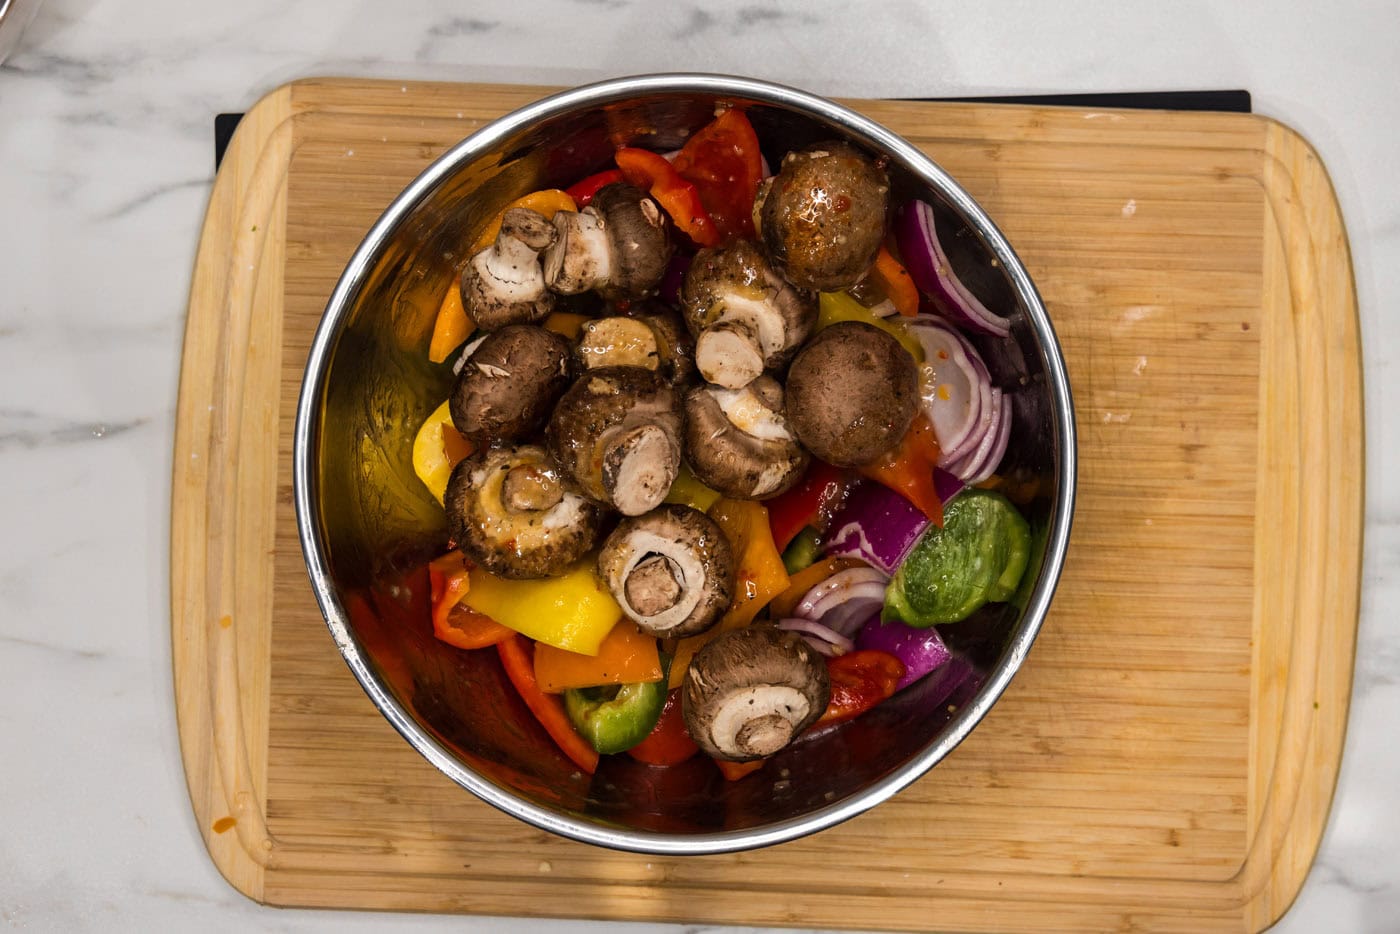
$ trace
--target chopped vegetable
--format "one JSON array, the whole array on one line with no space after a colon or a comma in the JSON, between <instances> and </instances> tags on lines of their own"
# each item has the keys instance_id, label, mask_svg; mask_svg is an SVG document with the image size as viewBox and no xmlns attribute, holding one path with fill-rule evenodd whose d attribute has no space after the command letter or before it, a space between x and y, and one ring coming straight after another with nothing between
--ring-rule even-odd
<instances>
[{"instance_id":1,"label":"chopped vegetable","mask_svg":"<svg viewBox=\"0 0 1400 934\"><path fill-rule=\"evenodd\" d=\"M563 211L576 212L579 206L567 192L557 189L546 189L527 194L509 203L484 227L471 247L470 252L474 254L486 248L495 242L501 229L504 216L510 209L521 208L533 211L550 220L556 212Z\"/></svg>"},{"instance_id":2,"label":"chopped vegetable","mask_svg":"<svg viewBox=\"0 0 1400 934\"><path fill-rule=\"evenodd\" d=\"M820 535L815 528L807 526L795 537L784 551L782 557L784 565L790 575L795 574L815 563L822 555Z\"/></svg>"},{"instance_id":3,"label":"chopped vegetable","mask_svg":"<svg viewBox=\"0 0 1400 934\"><path fill-rule=\"evenodd\" d=\"M623 614L590 561L576 564L561 576L531 580L508 580L474 567L470 573L470 590L464 600L469 607L530 638L570 651L595 656L604 639Z\"/></svg>"},{"instance_id":4,"label":"chopped vegetable","mask_svg":"<svg viewBox=\"0 0 1400 934\"><path fill-rule=\"evenodd\" d=\"M596 655L586 655L561 649L542 643L537 646L534 657L535 675L541 689L547 693L556 693L569 689L593 687L604 685L660 681L663 676L656 639L640 631L635 624L624 621L615 625L603 640Z\"/></svg>"},{"instance_id":5,"label":"chopped vegetable","mask_svg":"<svg viewBox=\"0 0 1400 934\"><path fill-rule=\"evenodd\" d=\"M589 316L567 312L556 312L551 313L541 324L544 328L570 340L576 341L580 338L584 323L593 320Z\"/></svg>"},{"instance_id":6,"label":"chopped vegetable","mask_svg":"<svg viewBox=\"0 0 1400 934\"><path fill-rule=\"evenodd\" d=\"M850 568L867 566L865 562L853 557L844 556L826 558L791 575L789 587L773 599L769 605L770 615L774 618L789 618L794 616L798 603L820 582L843 570Z\"/></svg>"},{"instance_id":7,"label":"chopped vegetable","mask_svg":"<svg viewBox=\"0 0 1400 934\"><path fill-rule=\"evenodd\" d=\"M415 437L412 452L412 462L415 473L439 502L443 502L447 485L454 466L473 452L474 446L458 432L452 424L450 412L450 401L444 401L424 422Z\"/></svg>"},{"instance_id":8,"label":"chopped vegetable","mask_svg":"<svg viewBox=\"0 0 1400 934\"><path fill-rule=\"evenodd\" d=\"M566 690L564 694L564 705L571 724L596 752L603 754L621 753L643 741L654 729L661 715L668 692L659 678L655 681Z\"/></svg>"},{"instance_id":9,"label":"chopped vegetable","mask_svg":"<svg viewBox=\"0 0 1400 934\"><path fill-rule=\"evenodd\" d=\"M708 511L711 506L721 498L721 494L706 486L696 478L688 465L682 464L676 478L666 496L664 502L690 506L701 511Z\"/></svg>"},{"instance_id":10,"label":"chopped vegetable","mask_svg":"<svg viewBox=\"0 0 1400 934\"><path fill-rule=\"evenodd\" d=\"M833 518L826 537L825 551L828 555L856 557L888 574L894 574L929 525L928 518L902 496L879 483L865 482L853 488L846 502Z\"/></svg>"},{"instance_id":11,"label":"chopped vegetable","mask_svg":"<svg viewBox=\"0 0 1400 934\"><path fill-rule=\"evenodd\" d=\"M469 564L460 552L450 552L428 564L434 635L440 640L457 648L471 650L493 645L512 635L513 631L486 616L460 604L469 589Z\"/></svg>"},{"instance_id":12,"label":"chopped vegetable","mask_svg":"<svg viewBox=\"0 0 1400 934\"><path fill-rule=\"evenodd\" d=\"M668 692L659 720L647 737L629 749L628 754L638 761L657 766L672 766L688 760L699 751L699 747L690 736L684 720L680 689L675 689Z\"/></svg>"},{"instance_id":13,"label":"chopped vegetable","mask_svg":"<svg viewBox=\"0 0 1400 934\"><path fill-rule=\"evenodd\" d=\"M565 191L576 203L579 210L587 206L599 190L606 186L623 180L623 173L617 169L610 169L591 175L568 187Z\"/></svg>"},{"instance_id":14,"label":"chopped vegetable","mask_svg":"<svg viewBox=\"0 0 1400 934\"><path fill-rule=\"evenodd\" d=\"M649 193L661 206L671 218L676 228L688 236L699 246L716 246L723 240L720 232L706 211L695 185L683 178L663 156L643 149L626 147L616 150L615 159L626 180L633 185Z\"/></svg>"},{"instance_id":15,"label":"chopped vegetable","mask_svg":"<svg viewBox=\"0 0 1400 934\"><path fill-rule=\"evenodd\" d=\"M945 464L963 457L978 446L984 434L991 414L992 388L990 377L984 364L974 348L942 320L928 316L921 316L911 323L911 331L924 349L924 360L920 369L922 406L933 427Z\"/></svg>"},{"instance_id":16,"label":"chopped vegetable","mask_svg":"<svg viewBox=\"0 0 1400 934\"><path fill-rule=\"evenodd\" d=\"M795 617L816 621L844 637L849 638L869 619L878 614L885 598L886 575L873 567L856 567L840 571L813 587L795 607L793 613Z\"/></svg>"},{"instance_id":17,"label":"chopped vegetable","mask_svg":"<svg viewBox=\"0 0 1400 934\"><path fill-rule=\"evenodd\" d=\"M827 664L831 688L830 702L817 724L838 723L853 719L893 695L905 673L903 663L893 655L882 651L861 650L852 653L829 658Z\"/></svg>"},{"instance_id":18,"label":"chopped vegetable","mask_svg":"<svg viewBox=\"0 0 1400 934\"><path fill-rule=\"evenodd\" d=\"M678 174L695 185L701 202L724 240L754 237L752 211L763 170L759 142L751 124L741 108L730 108L692 135L674 159L673 164Z\"/></svg>"},{"instance_id":19,"label":"chopped vegetable","mask_svg":"<svg viewBox=\"0 0 1400 934\"><path fill-rule=\"evenodd\" d=\"M467 315L462 301L458 278L453 276L447 288L436 317L427 356L432 363L444 363L475 329L475 325Z\"/></svg>"},{"instance_id":20,"label":"chopped vegetable","mask_svg":"<svg viewBox=\"0 0 1400 934\"><path fill-rule=\"evenodd\" d=\"M1014 592L1027 566L1030 546L1030 528L1008 499L997 493L976 489L966 491L948 507L943 529L930 528L897 571L887 593L883 617L921 627L962 621L988 602L1002 602Z\"/></svg>"},{"instance_id":21,"label":"chopped vegetable","mask_svg":"<svg viewBox=\"0 0 1400 934\"><path fill-rule=\"evenodd\" d=\"M872 272L883 288L886 296L901 316L912 317L918 315L920 300L918 290L905 267L882 245L876 256Z\"/></svg>"},{"instance_id":22,"label":"chopped vegetable","mask_svg":"<svg viewBox=\"0 0 1400 934\"><path fill-rule=\"evenodd\" d=\"M942 455L931 424L925 416L919 414L898 447L874 462L857 468L862 475L879 483L896 492L917 508L936 526L941 526L943 521L943 505L936 488L934 473Z\"/></svg>"},{"instance_id":23,"label":"chopped vegetable","mask_svg":"<svg viewBox=\"0 0 1400 934\"><path fill-rule=\"evenodd\" d=\"M833 507L845 493L849 474L844 470L818 460L813 460L801 482L786 492L765 502L769 515L770 527L776 547L784 550L806 526L817 524L823 512Z\"/></svg>"},{"instance_id":24,"label":"chopped vegetable","mask_svg":"<svg viewBox=\"0 0 1400 934\"><path fill-rule=\"evenodd\" d=\"M916 362L923 362L923 350L918 340L902 322L882 319L847 293L823 292L819 294L819 316L816 328L817 332L842 321L854 321L869 324L882 330L894 337L914 358Z\"/></svg>"},{"instance_id":25,"label":"chopped vegetable","mask_svg":"<svg viewBox=\"0 0 1400 934\"><path fill-rule=\"evenodd\" d=\"M600 755L574 730L560 697L542 692L535 680L531 644L518 634L497 643L498 653L506 674L520 696L537 720L565 755L589 775L595 773Z\"/></svg>"},{"instance_id":26,"label":"chopped vegetable","mask_svg":"<svg viewBox=\"0 0 1400 934\"><path fill-rule=\"evenodd\" d=\"M951 654L935 628L915 628L898 621L886 621L876 618L868 621L855 638L857 649L882 651L899 658L906 670L895 686L896 692L944 665L951 659Z\"/></svg>"},{"instance_id":27,"label":"chopped vegetable","mask_svg":"<svg viewBox=\"0 0 1400 934\"><path fill-rule=\"evenodd\" d=\"M844 635L814 620L794 618L779 620L776 624L777 628L798 633L815 649L825 656L846 654L854 649L854 642Z\"/></svg>"},{"instance_id":28,"label":"chopped vegetable","mask_svg":"<svg viewBox=\"0 0 1400 934\"><path fill-rule=\"evenodd\" d=\"M727 781L737 781L762 768L767 759L758 759L745 762L736 762L719 759L712 759Z\"/></svg>"},{"instance_id":29,"label":"chopped vegetable","mask_svg":"<svg viewBox=\"0 0 1400 934\"><path fill-rule=\"evenodd\" d=\"M934 208L927 202L916 200L905 205L896 222L897 244L913 281L950 319L979 331L999 337L1007 337L1010 332L1010 320L990 311L960 280L954 271L937 235Z\"/></svg>"}]
</instances>

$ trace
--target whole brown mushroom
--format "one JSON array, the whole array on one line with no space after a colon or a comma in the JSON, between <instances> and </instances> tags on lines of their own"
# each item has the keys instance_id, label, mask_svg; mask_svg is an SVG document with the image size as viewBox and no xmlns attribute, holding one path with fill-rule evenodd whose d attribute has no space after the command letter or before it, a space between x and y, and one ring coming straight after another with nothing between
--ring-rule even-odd
<instances>
[{"instance_id":1,"label":"whole brown mushroom","mask_svg":"<svg viewBox=\"0 0 1400 934\"><path fill-rule=\"evenodd\" d=\"M830 681L825 661L800 635L766 626L753 626L724 633L706 644L693 658L682 685L683 715L691 736L704 752L715 758L730 761L747 761L774 755L822 716L830 700Z\"/></svg>"},{"instance_id":2,"label":"whole brown mushroom","mask_svg":"<svg viewBox=\"0 0 1400 934\"><path fill-rule=\"evenodd\" d=\"M601 531L602 511L598 505L578 493L542 447L532 445L498 447L484 450L456 465L449 480L444 501L449 530L461 551L475 563L498 576L515 579L534 579L560 574L595 546Z\"/></svg>"},{"instance_id":3,"label":"whole brown mushroom","mask_svg":"<svg viewBox=\"0 0 1400 934\"><path fill-rule=\"evenodd\" d=\"M825 328L799 353L789 370L786 388L786 410L789 422L799 441L816 457L836 466L853 467L870 463L900 443L917 414L920 399L918 369L913 357L889 334L863 322L841 322Z\"/></svg>"},{"instance_id":4,"label":"whole brown mushroom","mask_svg":"<svg viewBox=\"0 0 1400 934\"><path fill-rule=\"evenodd\" d=\"M654 293L664 275L672 250L662 211L649 196L627 183L614 183L599 190L586 208L579 212L560 211L551 219L557 236L544 255L544 278L550 289L565 296L593 290L610 299L641 299Z\"/></svg>"},{"instance_id":5,"label":"whole brown mushroom","mask_svg":"<svg viewBox=\"0 0 1400 934\"><path fill-rule=\"evenodd\" d=\"M462 434L478 443L490 440L519 440L528 437L543 425L556 401L569 386L571 375L570 345L562 336L538 326L511 325L485 335L469 346L450 398L450 411L454 425Z\"/></svg>"},{"instance_id":6,"label":"whole brown mushroom","mask_svg":"<svg viewBox=\"0 0 1400 934\"><path fill-rule=\"evenodd\" d=\"M835 291L854 285L869 268L884 237L890 185L885 171L872 159L848 143L832 141L813 145L787 154L777 175L760 193L761 205L755 210L763 244L777 266L795 286L822 291Z\"/></svg>"}]
</instances>

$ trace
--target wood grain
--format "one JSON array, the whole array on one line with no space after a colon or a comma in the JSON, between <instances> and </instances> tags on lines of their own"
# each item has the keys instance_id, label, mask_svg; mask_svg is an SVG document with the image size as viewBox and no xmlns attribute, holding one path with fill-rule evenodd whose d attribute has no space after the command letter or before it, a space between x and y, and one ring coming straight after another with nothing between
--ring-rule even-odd
<instances>
[{"instance_id":1,"label":"wood grain","mask_svg":"<svg viewBox=\"0 0 1400 934\"><path fill-rule=\"evenodd\" d=\"M1006 695L967 741L926 778L868 814L808 839L745 855L678 859L603 851L538 832L477 802L417 756L371 707L335 651L305 580L290 499L291 422L309 341L338 271L384 206L428 162L485 121L543 94L538 88L321 80L288 85L261 102L241 124L212 195L192 287L177 428L172 527L172 629L181 740L193 806L215 863L237 889L271 904L898 930L1262 930L1287 909L1307 872L1325 822L1343 741L1358 607L1363 477L1359 336L1346 237L1326 173L1307 143L1281 125L1253 116L848 101L925 149L965 185L1009 236L1039 286L1062 339L1082 434L1079 504L1064 579L1040 639Z\"/></svg>"}]
</instances>

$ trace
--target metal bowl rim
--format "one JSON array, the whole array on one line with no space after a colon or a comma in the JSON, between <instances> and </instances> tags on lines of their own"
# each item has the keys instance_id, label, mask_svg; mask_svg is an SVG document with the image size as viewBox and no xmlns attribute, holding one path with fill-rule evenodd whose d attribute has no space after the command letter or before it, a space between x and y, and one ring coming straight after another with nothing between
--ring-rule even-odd
<instances>
[{"instance_id":1,"label":"metal bowl rim","mask_svg":"<svg viewBox=\"0 0 1400 934\"><path fill-rule=\"evenodd\" d=\"M574 840L625 851L663 855L705 855L749 850L793 840L838 824L880 804L918 779L953 750L995 704L1024 660L1041 627L1063 567L1073 512L1077 473L1076 429L1069 384L1058 341L1038 291L1005 237L971 196L929 157L885 127L833 101L787 86L744 77L698 73L663 73L614 78L555 93L494 120L448 150L396 197L363 239L336 284L310 347L296 413L293 452L293 494L300 542L314 594L334 640L350 670L382 715L417 751L452 780L487 803L534 826ZM407 713L373 671L337 597L319 537L321 525L313 458L327 370L340 326L373 261L404 219L446 178L502 140L542 120L643 95L676 95L688 93L743 99L801 112L838 128L897 158L905 168L953 204L966 218L1003 266L1036 334L1051 396L1060 470L1041 573L1007 649L972 701L957 712L940 736L896 770L849 798L797 817L755 828L695 835L626 830L575 819L537 805L485 779L456 758Z\"/></svg>"}]
</instances>

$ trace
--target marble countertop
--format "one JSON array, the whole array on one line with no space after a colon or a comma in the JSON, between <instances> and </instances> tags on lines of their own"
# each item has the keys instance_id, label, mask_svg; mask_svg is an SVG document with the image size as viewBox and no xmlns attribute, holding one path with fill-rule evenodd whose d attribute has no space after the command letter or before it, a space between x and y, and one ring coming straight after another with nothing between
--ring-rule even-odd
<instances>
[{"instance_id":1,"label":"marble countertop","mask_svg":"<svg viewBox=\"0 0 1400 934\"><path fill-rule=\"evenodd\" d=\"M501 920L287 911L259 907L229 888L208 860L190 812L179 755L171 690L168 591L169 476L179 357L192 254L212 179L212 114L246 108L265 92L293 78L327 74L562 84L654 70L739 72L844 96L914 96L1243 87L1253 91L1256 111L1286 121L1313 142L1331 172L1350 233L1364 337L1368 477L1364 587L1354 694L1340 784L1318 861L1296 905L1275 930L1393 930L1400 913L1400 746L1393 738L1400 707L1400 472L1400 420L1386 404L1400 384L1400 193L1392 172L1400 133L1395 63L1400 7L1374 0L1151 4L895 2L871 7L822 1L645 4L637 0L541 0L510 4L467 4L433 0L346 4L309 0L190 4L174 1L47 0L0 72L0 475L0 678L9 699L0 715L0 924L20 930L500 930ZM534 930L602 932L599 922L555 922ZM631 925L628 930L680 931L667 925Z\"/></svg>"}]
</instances>

